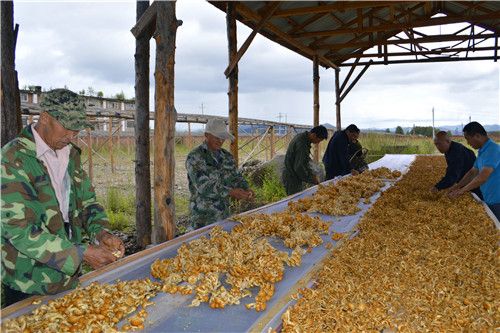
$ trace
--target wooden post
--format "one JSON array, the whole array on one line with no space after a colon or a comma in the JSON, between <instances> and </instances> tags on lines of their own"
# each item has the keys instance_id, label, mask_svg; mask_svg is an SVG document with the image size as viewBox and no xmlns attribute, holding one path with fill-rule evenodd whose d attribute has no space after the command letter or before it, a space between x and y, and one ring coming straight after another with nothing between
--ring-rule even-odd
<instances>
[{"instance_id":1,"label":"wooden post","mask_svg":"<svg viewBox=\"0 0 500 333\"><path fill-rule=\"evenodd\" d=\"M113 139L112 122L112 118L110 117L108 117L108 123L109 129L108 133L109 137L109 145L108 143L110 158L111 167L111 171L114 175L115 169L114 161L113 146Z\"/></svg>"},{"instance_id":2,"label":"wooden post","mask_svg":"<svg viewBox=\"0 0 500 333\"><path fill-rule=\"evenodd\" d=\"M149 99L149 78L150 70L149 66L150 54L149 36L142 36L136 39L135 60L135 94L136 100L134 128L135 144L135 165L136 223L137 243L142 249L151 243L152 224L151 207L151 187L150 156ZM149 6L149 1L137 1L136 10L136 20L138 21Z\"/></svg>"},{"instance_id":3,"label":"wooden post","mask_svg":"<svg viewBox=\"0 0 500 333\"><path fill-rule=\"evenodd\" d=\"M188 122L188 149L191 151L193 144L193 140L191 130L191 124L192 123Z\"/></svg>"},{"instance_id":4,"label":"wooden post","mask_svg":"<svg viewBox=\"0 0 500 333\"><path fill-rule=\"evenodd\" d=\"M272 126L271 125L269 130L270 138L270 158L271 160L274 158L275 154L275 146L274 127Z\"/></svg>"},{"instance_id":5,"label":"wooden post","mask_svg":"<svg viewBox=\"0 0 500 333\"><path fill-rule=\"evenodd\" d=\"M239 162L238 153L238 77L238 66L236 62L233 70L229 73L228 80L229 123L229 132L234 136L234 140L230 145L230 150L234 158L237 167ZM236 3L229 1L227 4L227 14L226 19L227 27L228 49L228 59L230 64L236 59L237 53L236 7Z\"/></svg>"},{"instance_id":6,"label":"wooden post","mask_svg":"<svg viewBox=\"0 0 500 333\"><path fill-rule=\"evenodd\" d=\"M18 85L17 71L15 69L15 53L18 28L18 24L14 29L13 6L13 1L1 1L1 58L1 85L0 89L1 109L1 146L5 145L6 143L15 138L22 128L22 123L20 105L20 97Z\"/></svg>"},{"instance_id":7,"label":"wooden post","mask_svg":"<svg viewBox=\"0 0 500 333\"><path fill-rule=\"evenodd\" d=\"M86 129L87 133L87 137L88 153L88 175L91 182L92 184L93 180L93 161L92 142L91 129L89 128Z\"/></svg>"},{"instance_id":8,"label":"wooden post","mask_svg":"<svg viewBox=\"0 0 500 333\"><path fill-rule=\"evenodd\" d=\"M340 99L340 83L339 74L340 70L339 69L335 69L335 88L336 100L335 105L336 103L336 131L342 130L341 129L341 118Z\"/></svg>"},{"instance_id":9,"label":"wooden post","mask_svg":"<svg viewBox=\"0 0 500 333\"><path fill-rule=\"evenodd\" d=\"M319 79L320 81L319 72L319 65L318 58L316 55L313 59L313 110L314 114L313 119L313 125L314 127L319 125L319 107L320 109L319 100ZM319 162L319 145L314 145L314 161Z\"/></svg>"},{"instance_id":10,"label":"wooden post","mask_svg":"<svg viewBox=\"0 0 500 333\"><path fill-rule=\"evenodd\" d=\"M117 138L117 145L116 149L117 151L121 151L122 144L121 143L121 136L122 124L121 119L118 119L118 123Z\"/></svg>"},{"instance_id":11,"label":"wooden post","mask_svg":"<svg viewBox=\"0 0 500 333\"><path fill-rule=\"evenodd\" d=\"M155 36L156 44L155 97L155 120L154 143L154 236L156 244L169 239L173 239L175 232L174 180L175 160L174 156L176 112L174 108L174 74L176 31L179 24L175 15L175 1L155 1L157 7L156 28Z\"/></svg>"}]
</instances>

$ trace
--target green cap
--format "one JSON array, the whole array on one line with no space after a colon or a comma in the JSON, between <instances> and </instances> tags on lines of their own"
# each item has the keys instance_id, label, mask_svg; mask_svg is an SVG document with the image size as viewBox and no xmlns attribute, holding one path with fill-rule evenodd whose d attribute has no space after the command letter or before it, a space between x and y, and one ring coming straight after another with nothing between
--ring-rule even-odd
<instances>
[{"instance_id":1,"label":"green cap","mask_svg":"<svg viewBox=\"0 0 500 333\"><path fill-rule=\"evenodd\" d=\"M94 126L86 119L85 106L85 101L83 97L67 89L55 89L43 94L43 99L40 105L43 111L45 111L61 123L66 129L78 131L87 128L94 129Z\"/></svg>"}]
</instances>

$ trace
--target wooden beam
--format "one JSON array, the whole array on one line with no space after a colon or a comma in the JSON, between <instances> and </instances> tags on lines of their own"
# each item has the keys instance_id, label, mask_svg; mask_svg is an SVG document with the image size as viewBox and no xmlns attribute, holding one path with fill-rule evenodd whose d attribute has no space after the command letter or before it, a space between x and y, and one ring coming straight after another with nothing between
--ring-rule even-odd
<instances>
[{"instance_id":1,"label":"wooden beam","mask_svg":"<svg viewBox=\"0 0 500 333\"><path fill-rule=\"evenodd\" d=\"M235 64L228 77L228 109L229 131L234 136L234 140L230 144L230 149L237 167L239 163L239 158L238 141L239 137L238 128L238 76L237 53L237 36L236 13L236 2L228 2L226 12L227 35L228 41L228 59L230 64L233 63Z\"/></svg>"},{"instance_id":2,"label":"wooden beam","mask_svg":"<svg viewBox=\"0 0 500 333\"><path fill-rule=\"evenodd\" d=\"M176 1L162 1L156 2L157 8L156 31L155 35L156 47L155 91L155 120L154 143L154 237L156 244L173 238L175 234L175 207L174 203L175 165L174 149L175 143L175 133L176 113L174 105L174 73L176 38L178 23L175 12Z\"/></svg>"},{"instance_id":3,"label":"wooden beam","mask_svg":"<svg viewBox=\"0 0 500 333\"><path fill-rule=\"evenodd\" d=\"M434 63L445 62L468 61L475 61L494 60L494 56L474 57L462 58L456 57L452 58L446 57L438 57L421 59L415 60L416 59L408 60L388 60L386 64L384 61L375 61L371 60L370 62L363 62L358 65L368 65L371 61L371 65L401 64L420 63ZM344 63L339 66L344 67L350 66L354 63Z\"/></svg>"},{"instance_id":4,"label":"wooden beam","mask_svg":"<svg viewBox=\"0 0 500 333\"><path fill-rule=\"evenodd\" d=\"M391 31L383 33L379 32L374 32L358 34L357 36L351 39L348 43L352 43L362 39L368 37L371 44L370 47L376 45L374 39L373 35L376 34L377 36L376 40L384 41L396 34L397 34L397 31ZM371 18L372 24L374 18L380 20L380 18L374 16L383 8L375 8L371 10L365 14ZM412 6L407 9L409 11L413 11L418 10L426 4L424 3L417 3L416 5ZM338 62L343 62L347 56L344 56L339 58L340 57L333 58L333 61ZM404 16L404 13L400 13L396 15L396 19L399 19ZM379 52L382 53L382 46L378 44L379 48ZM324 55L328 57L328 53ZM425 13L430 16L430 13ZM321 43L316 43L317 46Z\"/></svg>"},{"instance_id":5,"label":"wooden beam","mask_svg":"<svg viewBox=\"0 0 500 333\"><path fill-rule=\"evenodd\" d=\"M320 79L319 72L319 63L318 58L316 55L313 59L313 126L319 126L319 112L320 108L319 91L319 83ZM319 146L314 144L314 159L317 163L319 160Z\"/></svg>"},{"instance_id":6,"label":"wooden beam","mask_svg":"<svg viewBox=\"0 0 500 333\"><path fill-rule=\"evenodd\" d=\"M235 57L233 57L229 65L224 72L225 76L227 78L247 50L253 40L258 32L263 28L266 23L271 17L273 13L277 10L281 3L277 1L271 4L269 8L266 12L262 17L257 25L250 34L245 41L241 47L238 51Z\"/></svg>"},{"instance_id":7,"label":"wooden beam","mask_svg":"<svg viewBox=\"0 0 500 333\"><path fill-rule=\"evenodd\" d=\"M365 8L382 7L392 6L401 2L402 1L338 1L337 3L319 6L312 6L295 8L278 11L272 16L277 17L283 17L300 15L311 14L340 11L351 9Z\"/></svg>"},{"instance_id":8,"label":"wooden beam","mask_svg":"<svg viewBox=\"0 0 500 333\"><path fill-rule=\"evenodd\" d=\"M467 35L456 35L452 34L446 35L440 35L424 37L419 38L390 40L378 39L373 42L366 41L366 42L343 43L324 45L319 45L317 49L323 49L338 50L346 48L356 48L371 47L378 44L386 44L390 45L401 44L406 44L414 42L420 43L435 43L451 41L461 41L471 39L479 39L494 38L496 34L493 33L489 34L477 34L473 36Z\"/></svg>"},{"instance_id":9,"label":"wooden beam","mask_svg":"<svg viewBox=\"0 0 500 333\"><path fill-rule=\"evenodd\" d=\"M317 54L315 51L290 37L290 36L274 25L270 22L266 22L265 27L266 29L280 39L286 43L281 43L281 44L291 48L295 48L297 53L301 53L311 59ZM262 18L257 14L244 5L242 2L237 2L237 12L243 17L254 22L259 22ZM325 57L319 55L319 59L325 67L338 68L338 66L331 61Z\"/></svg>"},{"instance_id":10,"label":"wooden beam","mask_svg":"<svg viewBox=\"0 0 500 333\"><path fill-rule=\"evenodd\" d=\"M437 50L416 51L408 52L390 52L387 54L389 57L402 56L431 55L440 55L449 53L456 52L477 51L475 52L484 51L493 51L498 50L498 47L492 46L490 47L477 47L471 48L473 47L457 48L444 48ZM356 54L351 54L349 58L357 58L355 59L366 58L379 57L384 56L384 53L358 53Z\"/></svg>"},{"instance_id":11,"label":"wooden beam","mask_svg":"<svg viewBox=\"0 0 500 333\"><path fill-rule=\"evenodd\" d=\"M314 49L315 49L317 45L319 45L325 40L329 38L327 35L326 37L320 38L309 44L308 46ZM353 25L357 23L357 18L354 18L338 27L337 28L341 29L346 28ZM377 7L369 10L365 15L371 17L378 12L384 9L383 7ZM367 34L360 34L355 37L356 40L362 36L364 36Z\"/></svg>"},{"instance_id":12,"label":"wooden beam","mask_svg":"<svg viewBox=\"0 0 500 333\"><path fill-rule=\"evenodd\" d=\"M335 103L336 107L336 131L342 130L341 129L341 112L340 105L341 107L340 92L340 69L336 69L335 72L335 93L336 99Z\"/></svg>"},{"instance_id":13,"label":"wooden beam","mask_svg":"<svg viewBox=\"0 0 500 333\"><path fill-rule=\"evenodd\" d=\"M155 30L156 26L157 10L157 5L158 1L154 1L142 14L140 18L136 21L136 25L130 30L136 39L143 37L151 38ZM147 1L147 2L149 6L149 1ZM142 1L137 1L140 2Z\"/></svg>"},{"instance_id":14,"label":"wooden beam","mask_svg":"<svg viewBox=\"0 0 500 333\"><path fill-rule=\"evenodd\" d=\"M340 96L340 98L339 105L343 100L356 84L364 74L373 61L371 61L367 64L366 64L362 71L360 72L354 80L349 86L345 92Z\"/></svg>"},{"instance_id":15,"label":"wooden beam","mask_svg":"<svg viewBox=\"0 0 500 333\"><path fill-rule=\"evenodd\" d=\"M495 45L494 58L494 62L497 62L498 56L498 37L495 37Z\"/></svg>"},{"instance_id":16,"label":"wooden beam","mask_svg":"<svg viewBox=\"0 0 500 333\"><path fill-rule=\"evenodd\" d=\"M151 244L152 225L151 206L151 186L150 153L150 137L149 114L150 109L149 100L149 88L150 82L149 78L150 70L149 64L150 58L150 37L146 35L142 35L136 39L135 60L135 119L134 123L135 149L135 170L136 220L135 220L137 240L137 245L142 249ZM138 22L149 7L149 1L137 1L136 10L136 18Z\"/></svg>"},{"instance_id":17,"label":"wooden beam","mask_svg":"<svg viewBox=\"0 0 500 333\"><path fill-rule=\"evenodd\" d=\"M359 59L357 59L351 67L348 73L348 74L344 80L341 87L340 88L340 92L341 94L347 84L355 69L359 61Z\"/></svg>"},{"instance_id":18,"label":"wooden beam","mask_svg":"<svg viewBox=\"0 0 500 333\"><path fill-rule=\"evenodd\" d=\"M500 12L496 13L482 15L453 17L448 16L416 20L410 23L394 23L382 24L363 28L361 32L371 32L395 30L399 30L401 31L406 28L423 27L449 24L467 22L479 22L486 20L500 19ZM317 31L297 33L292 35L293 38L305 38L327 36L333 36L359 33L358 29L336 29L332 30Z\"/></svg>"}]
</instances>

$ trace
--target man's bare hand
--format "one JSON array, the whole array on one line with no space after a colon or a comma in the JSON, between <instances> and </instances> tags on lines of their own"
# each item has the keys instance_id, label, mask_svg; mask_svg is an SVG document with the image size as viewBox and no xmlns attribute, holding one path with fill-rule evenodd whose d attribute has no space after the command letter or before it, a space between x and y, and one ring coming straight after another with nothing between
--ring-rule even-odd
<instances>
[{"instance_id":1,"label":"man's bare hand","mask_svg":"<svg viewBox=\"0 0 500 333\"><path fill-rule=\"evenodd\" d=\"M123 243L121 239L105 231L102 231L96 238L100 243L101 244L106 248L117 258L121 258L124 256L125 252L125 248Z\"/></svg>"},{"instance_id":2,"label":"man's bare hand","mask_svg":"<svg viewBox=\"0 0 500 333\"><path fill-rule=\"evenodd\" d=\"M320 183L319 177L316 175L314 175L313 178L313 184L317 185L318 184Z\"/></svg>"},{"instance_id":3,"label":"man's bare hand","mask_svg":"<svg viewBox=\"0 0 500 333\"><path fill-rule=\"evenodd\" d=\"M448 194L448 196L452 199L458 198L460 196L466 192L462 190L464 189L455 189L457 190L450 191Z\"/></svg>"},{"instance_id":4,"label":"man's bare hand","mask_svg":"<svg viewBox=\"0 0 500 333\"><path fill-rule=\"evenodd\" d=\"M456 184L455 184L448 188L448 192L453 192L455 190L459 189L459 186L457 182Z\"/></svg>"},{"instance_id":5,"label":"man's bare hand","mask_svg":"<svg viewBox=\"0 0 500 333\"><path fill-rule=\"evenodd\" d=\"M113 262L117 259L108 249L102 246L90 245L83 255L83 260L93 268L97 269L107 265Z\"/></svg>"},{"instance_id":6,"label":"man's bare hand","mask_svg":"<svg viewBox=\"0 0 500 333\"><path fill-rule=\"evenodd\" d=\"M353 170L352 168L351 173L353 176L359 175L359 171L358 171L354 169Z\"/></svg>"},{"instance_id":7,"label":"man's bare hand","mask_svg":"<svg viewBox=\"0 0 500 333\"><path fill-rule=\"evenodd\" d=\"M247 191L241 188L235 188L230 190L229 195L233 198L239 200L247 199L249 194L248 195Z\"/></svg>"}]
</instances>

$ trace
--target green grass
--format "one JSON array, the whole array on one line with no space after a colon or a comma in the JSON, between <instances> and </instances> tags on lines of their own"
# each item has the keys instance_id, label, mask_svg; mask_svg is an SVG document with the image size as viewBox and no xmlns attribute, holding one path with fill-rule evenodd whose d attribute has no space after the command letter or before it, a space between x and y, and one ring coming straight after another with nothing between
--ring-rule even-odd
<instances>
[{"instance_id":1,"label":"green grass","mask_svg":"<svg viewBox=\"0 0 500 333\"><path fill-rule=\"evenodd\" d=\"M185 196L177 195L175 195L175 210L176 216L187 216L189 213L189 197Z\"/></svg>"},{"instance_id":2,"label":"green grass","mask_svg":"<svg viewBox=\"0 0 500 333\"><path fill-rule=\"evenodd\" d=\"M437 152L435 147L431 138L416 136L403 136L389 135L378 133L361 133L359 140L364 148L368 149L367 163L370 163L381 158L386 154L432 154Z\"/></svg>"},{"instance_id":3,"label":"green grass","mask_svg":"<svg viewBox=\"0 0 500 333\"><path fill-rule=\"evenodd\" d=\"M133 194L128 193L115 187L110 187L107 191L105 201L104 199L103 206L104 206L109 219L111 229L113 230L128 231L135 226L135 198Z\"/></svg>"}]
</instances>

